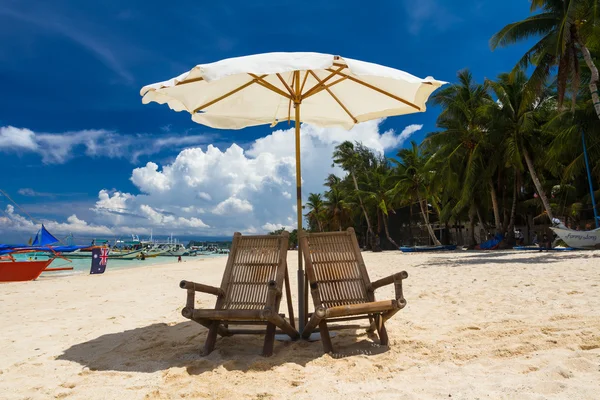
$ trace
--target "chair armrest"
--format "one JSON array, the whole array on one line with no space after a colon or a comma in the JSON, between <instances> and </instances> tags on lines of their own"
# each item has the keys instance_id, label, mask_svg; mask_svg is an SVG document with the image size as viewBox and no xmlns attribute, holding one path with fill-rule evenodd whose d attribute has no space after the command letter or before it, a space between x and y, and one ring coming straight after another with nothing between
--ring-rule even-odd
<instances>
[{"instance_id":1,"label":"chair armrest","mask_svg":"<svg viewBox=\"0 0 600 400\"><path fill-rule=\"evenodd\" d=\"M408 278L408 275L406 271L403 271L381 279L371 283L371 290L375 290L380 287L388 285L394 282L395 293L395 297L398 303L398 308L404 308L406 305L406 301L403 296L402 280Z\"/></svg>"},{"instance_id":2,"label":"chair armrest","mask_svg":"<svg viewBox=\"0 0 600 400\"><path fill-rule=\"evenodd\" d=\"M218 296L224 296L224 291L220 288L193 282L189 281L182 280L180 283L180 288L189 290L195 292L201 292L211 294Z\"/></svg>"},{"instance_id":3,"label":"chair armrest","mask_svg":"<svg viewBox=\"0 0 600 400\"><path fill-rule=\"evenodd\" d=\"M386 286L393 283L397 281L402 281L400 280L405 279L409 276L408 275L406 271L402 271L402 272L397 273L384 278L383 278L371 283L371 288L373 291L381 287Z\"/></svg>"}]
</instances>

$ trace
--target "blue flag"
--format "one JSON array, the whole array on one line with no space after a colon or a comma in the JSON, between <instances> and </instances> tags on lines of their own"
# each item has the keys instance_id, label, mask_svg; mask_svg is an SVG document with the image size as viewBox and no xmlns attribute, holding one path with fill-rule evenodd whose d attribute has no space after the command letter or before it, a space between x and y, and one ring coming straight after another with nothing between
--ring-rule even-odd
<instances>
[{"instance_id":1,"label":"blue flag","mask_svg":"<svg viewBox=\"0 0 600 400\"><path fill-rule=\"evenodd\" d=\"M100 274L104 273L106 268L108 259L109 249L104 247L102 248L92 248L92 260L90 274Z\"/></svg>"}]
</instances>

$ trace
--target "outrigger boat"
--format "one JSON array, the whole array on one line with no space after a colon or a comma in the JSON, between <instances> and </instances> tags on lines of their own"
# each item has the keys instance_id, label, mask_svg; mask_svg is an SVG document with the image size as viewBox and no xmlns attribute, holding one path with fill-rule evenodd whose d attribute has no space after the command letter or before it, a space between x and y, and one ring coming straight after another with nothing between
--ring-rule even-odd
<instances>
[{"instance_id":1,"label":"outrigger boat","mask_svg":"<svg viewBox=\"0 0 600 400\"><path fill-rule=\"evenodd\" d=\"M117 251L111 248L108 258L110 259L114 259L133 260L138 258L142 252L142 249L127 251ZM91 249L98 247L103 247L101 246L89 246L90 252L84 251L71 253L69 256L71 258L82 259L87 258L91 259L92 257Z\"/></svg>"},{"instance_id":2,"label":"outrigger boat","mask_svg":"<svg viewBox=\"0 0 600 400\"><path fill-rule=\"evenodd\" d=\"M3 246L0 252L0 282L8 282L29 281L37 279L43 272L49 272L70 270L74 267L69 267L49 268L50 264L57 258L62 258L69 262L69 260L61 256L56 250L60 247L72 248L77 246L67 246L51 247L50 245L60 242L54 236L47 231L43 225L31 246L24 246L20 247L10 246ZM14 254L23 254L42 251L52 253L48 260L19 260L15 259Z\"/></svg>"},{"instance_id":3,"label":"outrigger boat","mask_svg":"<svg viewBox=\"0 0 600 400\"><path fill-rule=\"evenodd\" d=\"M412 247L404 246L400 247L401 252L419 252L442 251L451 251L456 250L457 246L455 245L441 245L439 246L416 246Z\"/></svg>"},{"instance_id":4,"label":"outrigger boat","mask_svg":"<svg viewBox=\"0 0 600 400\"><path fill-rule=\"evenodd\" d=\"M600 218L597 211L596 205L595 194L593 188L593 184L589 162L584 132L582 130L582 145L589 186L590 194L596 229L587 231L578 231L567 228L560 220L555 219L551 222L555 225L549 228L554 231L558 237L564 241L568 246L579 249L600 249Z\"/></svg>"},{"instance_id":5,"label":"outrigger boat","mask_svg":"<svg viewBox=\"0 0 600 400\"><path fill-rule=\"evenodd\" d=\"M554 231L558 237L564 241L568 246L577 249L600 249L600 228L594 229L595 230L583 231L573 230L568 228L561 223L555 223L555 226L549 228Z\"/></svg>"},{"instance_id":6,"label":"outrigger boat","mask_svg":"<svg viewBox=\"0 0 600 400\"><path fill-rule=\"evenodd\" d=\"M41 274L54 260L54 258L49 258L48 260L36 261L18 261L10 254L0 256L0 282L7 282L28 281L37 279Z\"/></svg>"}]
</instances>

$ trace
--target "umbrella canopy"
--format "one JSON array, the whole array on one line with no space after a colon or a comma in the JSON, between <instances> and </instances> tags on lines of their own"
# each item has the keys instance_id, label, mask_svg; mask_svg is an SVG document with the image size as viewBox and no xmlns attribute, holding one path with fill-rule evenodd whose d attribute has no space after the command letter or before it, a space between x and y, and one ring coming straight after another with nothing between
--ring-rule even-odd
<instances>
[{"instance_id":1,"label":"umbrella canopy","mask_svg":"<svg viewBox=\"0 0 600 400\"><path fill-rule=\"evenodd\" d=\"M268 53L229 59L196 66L189 71L169 80L145 86L141 90L144 104L155 102L168 105L174 111L188 111L195 122L215 128L235 129L287 120L296 120L290 105L300 99L302 106L301 121L322 127L339 126L350 129L354 124L377 118L425 111L425 104L431 93L445 83L429 77L422 79L402 71L371 63L326 54L312 53ZM299 93L295 93L297 84L300 88Z\"/></svg>"},{"instance_id":2,"label":"umbrella canopy","mask_svg":"<svg viewBox=\"0 0 600 400\"><path fill-rule=\"evenodd\" d=\"M302 229L301 172L300 159L300 121L322 127L341 126L348 129L358 123L378 118L426 111L425 104L430 95L446 82L438 81L431 77L422 79L403 71L375 64L327 54L313 53L267 53L222 60L214 63L197 65L189 71L169 80L145 86L141 90L144 104L155 102L168 105L172 110L189 112L195 122L215 128L228 129L241 129L245 127L266 124L276 125L280 121L295 121L295 129L298 232ZM307 303L302 266L302 257L299 251L298 258L299 320L301 329L305 323Z\"/></svg>"}]
</instances>

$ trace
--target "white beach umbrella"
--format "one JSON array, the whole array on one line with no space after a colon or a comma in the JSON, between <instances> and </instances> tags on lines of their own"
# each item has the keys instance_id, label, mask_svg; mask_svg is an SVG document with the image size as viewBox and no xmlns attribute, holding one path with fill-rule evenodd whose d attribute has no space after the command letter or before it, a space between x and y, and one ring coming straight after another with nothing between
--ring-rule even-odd
<instances>
[{"instance_id":1,"label":"white beach umbrella","mask_svg":"<svg viewBox=\"0 0 600 400\"><path fill-rule=\"evenodd\" d=\"M197 65L189 71L169 80L145 86L141 90L144 104L155 102L168 105L172 110L189 112L195 122L219 129L241 129L245 127L266 124L274 125L281 121L295 121L297 204L298 232L302 229L301 175L300 154L300 121L321 127L340 126L349 129L358 123L378 118L426 111L425 104L431 93L445 83L429 77L422 79L405 72L376 64L321 53L268 53L221 60L210 64ZM301 330L304 324L306 301L302 257L299 250L298 255L299 317Z\"/></svg>"}]
</instances>

